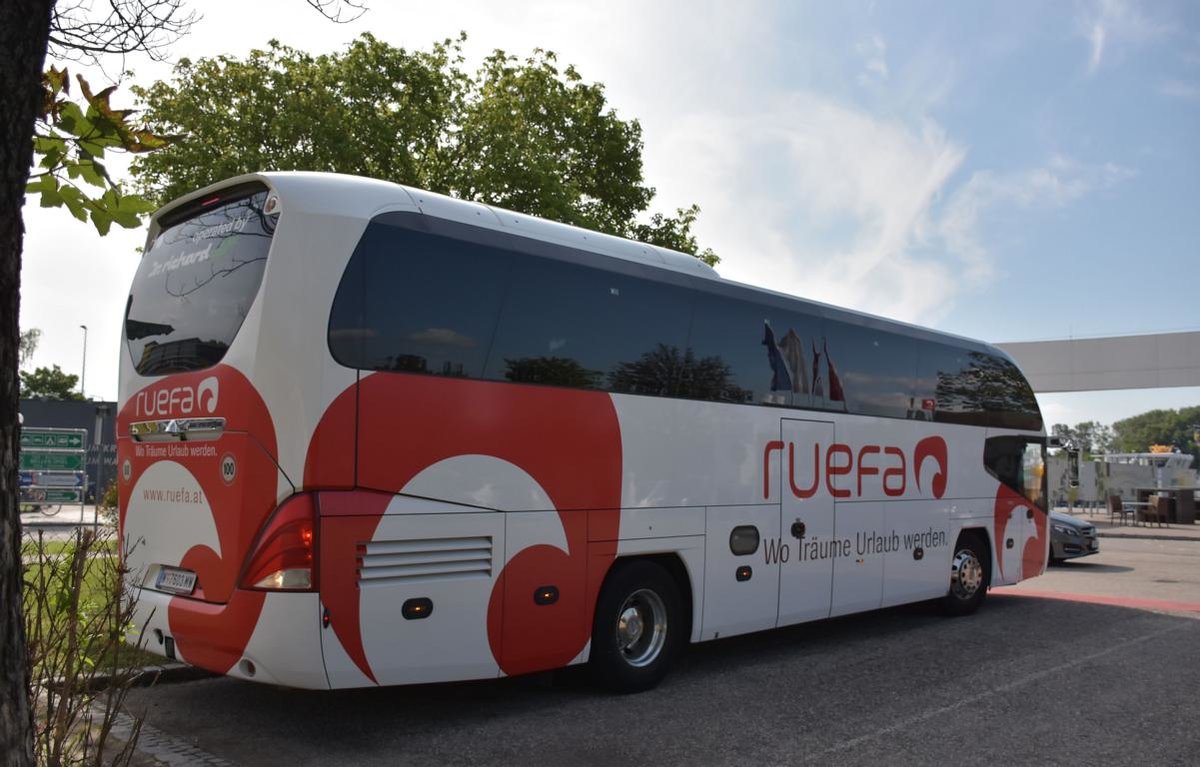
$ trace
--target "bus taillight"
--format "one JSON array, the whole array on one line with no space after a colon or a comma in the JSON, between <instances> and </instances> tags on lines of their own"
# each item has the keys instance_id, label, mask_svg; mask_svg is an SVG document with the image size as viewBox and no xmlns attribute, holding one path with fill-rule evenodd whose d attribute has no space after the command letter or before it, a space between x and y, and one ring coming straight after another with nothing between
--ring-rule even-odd
<instances>
[{"instance_id":1,"label":"bus taillight","mask_svg":"<svg viewBox=\"0 0 1200 767\"><path fill-rule=\"evenodd\" d=\"M315 566L315 539L316 509L315 496L307 492L289 497L273 514L260 534L247 562L241 582L241 588L288 591L310 591L316 587Z\"/></svg>"}]
</instances>

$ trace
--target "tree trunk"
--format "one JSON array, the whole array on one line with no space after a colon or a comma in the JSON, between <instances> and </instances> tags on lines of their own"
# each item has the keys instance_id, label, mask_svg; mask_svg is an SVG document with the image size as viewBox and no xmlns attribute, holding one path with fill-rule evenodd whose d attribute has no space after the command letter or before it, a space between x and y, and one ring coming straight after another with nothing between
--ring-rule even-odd
<instances>
[{"instance_id":1,"label":"tree trunk","mask_svg":"<svg viewBox=\"0 0 1200 767\"><path fill-rule=\"evenodd\" d=\"M19 445L18 408L19 288L23 233L21 210L32 159L32 136L42 96L41 79L54 0L1 0L0 5L0 115L0 761L9 765L33 765L33 724L29 698L29 675L21 597L21 539L18 500L17 456Z\"/></svg>"}]
</instances>

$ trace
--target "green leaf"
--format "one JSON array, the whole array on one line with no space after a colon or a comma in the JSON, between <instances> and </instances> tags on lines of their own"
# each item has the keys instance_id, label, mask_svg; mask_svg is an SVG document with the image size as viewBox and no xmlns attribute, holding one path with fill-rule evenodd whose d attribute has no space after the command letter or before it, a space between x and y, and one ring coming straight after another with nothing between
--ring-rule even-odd
<instances>
[{"instance_id":1,"label":"green leaf","mask_svg":"<svg viewBox=\"0 0 1200 767\"><path fill-rule=\"evenodd\" d=\"M40 206L45 208L56 207L60 207L63 203L63 199L60 192L56 189L52 190L47 190L43 189L40 194Z\"/></svg>"},{"instance_id":2,"label":"green leaf","mask_svg":"<svg viewBox=\"0 0 1200 767\"><path fill-rule=\"evenodd\" d=\"M67 143L63 138L52 136L34 136L34 151L40 154L46 154L53 151L57 151L64 154L67 150Z\"/></svg>"},{"instance_id":3,"label":"green leaf","mask_svg":"<svg viewBox=\"0 0 1200 767\"><path fill-rule=\"evenodd\" d=\"M115 212L112 217L115 222L124 228L131 229L136 229L142 224L141 219L138 215L131 213L119 212Z\"/></svg>"},{"instance_id":4,"label":"green leaf","mask_svg":"<svg viewBox=\"0 0 1200 767\"><path fill-rule=\"evenodd\" d=\"M44 83L51 93L55 95L59 93L69 93L69 89L70 83L68 71L65 67L61 70L56 69L52 64L48 71L44 73Z\"/></svg>"},{"instance_id":5,"label":"green leaf","mask_svg":"<svg viewBox=\"0 0 1200 767\"><path fill-rule=\"evenodd\" d=\"M97 207L93 207L90 211L91 220L97 231L102 236L107 235L110 229L113 219L104 209Z\"/></svg>"},{"instance_id":6,"label":"green leaf","mask_svg":"<svg viewBox=\"0 0 1200 767\"><path fill-rule=\"evenodd\" d=\"M89 158L96 157L103 157L105 150L105 142L89 139L80 139L78 143L81 153Z\"/></svg>"},{"instance_id":7,"label":"green leaf","mask_svg":"<svg viewBox=\"0 0 1200 767\"><path fill-rule=\"evenodd\" d=\"M72 102L66 102L61 108L58 123L64 131L74 136L79 137L87 136L95 130L91 121L87 119L78 105Z\"/></svg>"},{"instance_id":8,"label":"green leaf","mask_svg":"<svg viewBox=\"0 0 1200 767\"><path fill-rule=\"evenodd\" d=\"M139 196L130 194L125 194L121 196L116 209L123 213L138 215L153 212L157 207L154 202Z\"/></svg>"},{"instance_id":9,"label":"green leaf","mask_svg":"<svg viewBox=\"0 0 1200 767\"><path fill-rule=\"evenodd\" d=\"M56 191L58 187L58 180L52 175L47 173L38 177L26 185L26 194L41 194L46 191Z\"/></svg>"},{"instance_id":10,"label":"green leaf","mask_svg":"<svg viewBox=\"0 0 1200 767\"><path fill-rule=\"evenodd\" d=\"M98 165L94 160L82 160L84 161L67 162L65 165L68 175L72 179L77 179L81 178L86 182L95 186L103 187L107 186L106 179L101 173L96 170L98 166L102 172L103 167Z\"/></svg>"},{"instance_id":11,"label":"green leaf","mask_svg":"<svg viewBox=\"0 0 1200 767\"><path fill-rule=\"evenodd\" d=\"M87 217L87 198L79 189L73 186L65 186L60 189L61 196L67 208L75 218L86 223Z\"/></svg>"},{"instance_id":12,"label":"green leaf","mask_svg":"<svg viewBox=\"0 0 1200 767\"><path fill-rule=\"evenodd\" d=\"M64 157L64 153L56 149L53 149L45 153L38 165L43 168L49 170L53 170L59 166Z\"/></svg>"}]
</instances>

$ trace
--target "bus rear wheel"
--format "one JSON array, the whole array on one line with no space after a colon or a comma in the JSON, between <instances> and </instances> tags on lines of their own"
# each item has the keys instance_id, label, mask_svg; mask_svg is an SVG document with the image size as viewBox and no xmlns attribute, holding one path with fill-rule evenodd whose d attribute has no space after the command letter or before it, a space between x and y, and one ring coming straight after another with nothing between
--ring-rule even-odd
<instances>
[{"instance_id":1,"label":"bus rear wheel","mask_svg":"<svg viewBox=\"0 0 1200 767\"><path fill-rule=\"evenodd\" d=\"M594 680L600 685L620 693L633 693L653 688L665 675L678 652L685 634L682 604L678 589L671 575L657 563L643 560L619 562L605 582L597 602L589 662Z\"/></svg>"},{"instance_id":2,"label":"bus rear wheel","mask_svg":"<svg viewBox=\"0 0 1200 767\"><path fill-rule=\"evenodd\" d=\"M984 599L990 580L990 560L985 539L976 533L969 532L961 534L955 547L951 564L950 583L947 593L942 601L942 609L946 614L954 616L971 614L976 611Z\"/></svg>"}]
</instances>

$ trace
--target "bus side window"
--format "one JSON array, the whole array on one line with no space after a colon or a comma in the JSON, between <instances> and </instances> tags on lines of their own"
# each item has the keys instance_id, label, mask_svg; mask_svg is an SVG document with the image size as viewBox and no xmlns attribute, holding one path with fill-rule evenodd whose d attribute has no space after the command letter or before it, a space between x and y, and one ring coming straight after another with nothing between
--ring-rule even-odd
<instances>
[{"instance_id":1,"label":"bus side window","mask_svg":"<svg viewBox=\"0 0 1200 767\"><path fill-rule=\"evenodd\" d=\"M512 278L485 376L491 380L596 389L654 396L677 396L683 351L691 315L691 299L681 288L613 271L601 270L544 257L515 253Z\"/></svg>"},{"instance_id":2,"label":"bus side window","mask_svg":"<svg viewBox=\"0 0 1200 767\"><path fill-rule=\"evenodd\" d=\"M500 249L417 230L403 217L384 216L372 222L355 250L334 300L329 332L331 353L342 364L361 369L422 373L479 379L492 341L508 277L510 253Z\"/></svg>"},{"instance_id":3,"label":"bus side window","mask_svg":"<svg viewBox=\"0 0 1200 767\"><path fill-rule=\"evenodd\" d=\"M822 348L829 391L823 406L827 409L861 414L902 418L911 417L916 363L916 342L911 338L871 327L826 319Z\"/></svg>"},{"instance_id":4,"label":"bus side window","mask_svg":"<svg viewBox=\"0 0 1200 767\"><path fill-rule=\"evenodd\" d=\"M1046 479L1043 440L1017 436L990 437L985 441L984 462L986 470L1008 488L1018 493L1041 508L1045 508Z\"/></svg>"},{"instance_id":5,"label":"bus side window","mask_svg":"<svg viewBox=\"0 0 1200 767\"><path fill-rule=\"evenodd\" d=\"M774 306L701 293L698 297L686 352L702 374L695 375L685 387L683 396L715 401L813 407L814 391L827 392L823 373L814 377L814 367L819 367L820 358L814 363L813 354L820 354L823 319L819 316L802 314Z\"/></svg>"},{"instance_id":6,"label":"bus side window","mask_svg":"<svg viewBox=\"0 0 1200 767\"><path fill-rule=\"evenodd\" d=\"M918 369L915 402L922 403L925 419L939 422L1024 430L1041 430L1043 425L1037 403L1030 387L1014 364L1003 357L981 351L959 348L936 342L923 341L918 343Z\"/></svg>"}]
</instances>

